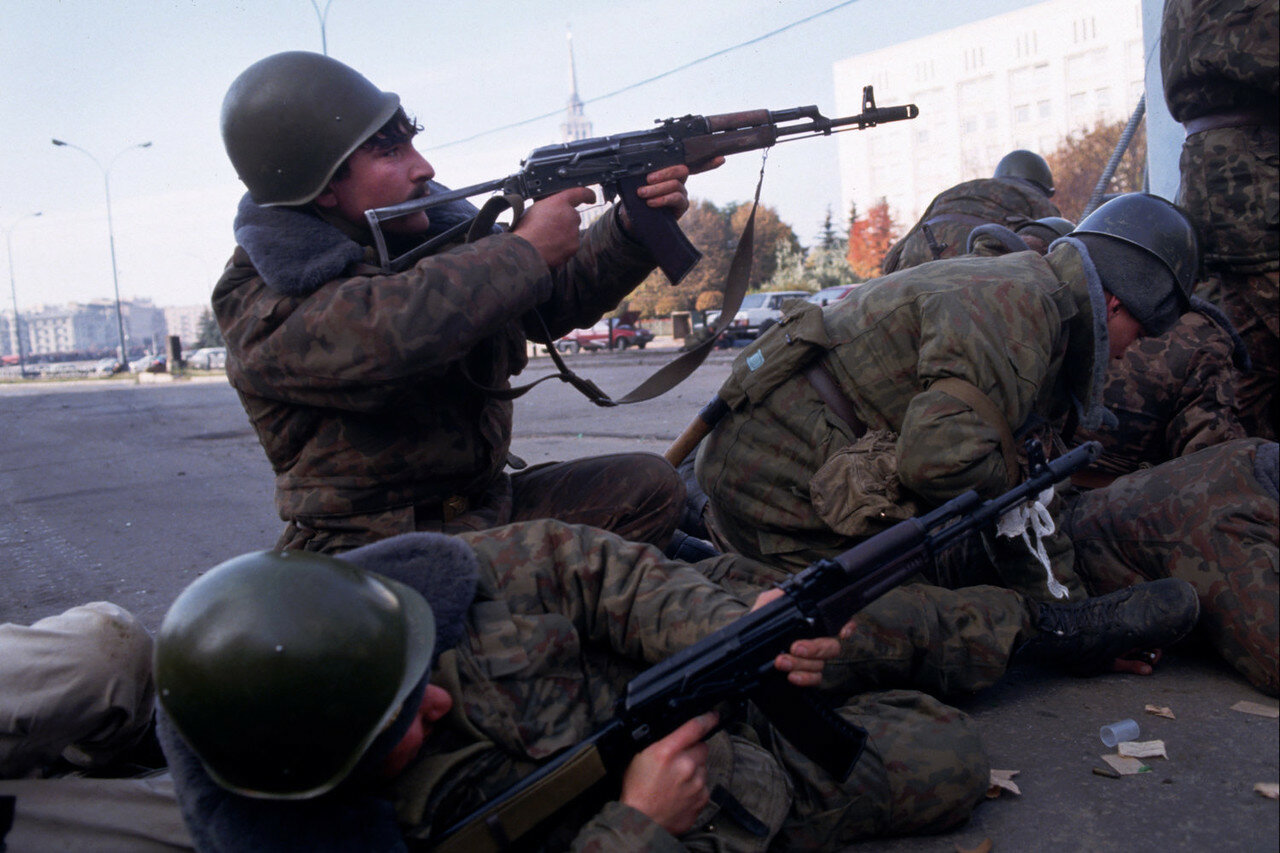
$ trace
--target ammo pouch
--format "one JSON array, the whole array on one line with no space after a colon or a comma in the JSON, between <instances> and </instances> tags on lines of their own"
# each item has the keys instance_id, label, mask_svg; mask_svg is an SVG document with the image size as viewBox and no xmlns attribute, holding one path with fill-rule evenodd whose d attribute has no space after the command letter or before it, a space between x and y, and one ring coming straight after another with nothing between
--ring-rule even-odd
<instances>
[{"instance_id":1,"label":"ammo pouch","mask_svg":"<svg viewBox=\"0 0 1280 853\"><path fill-rule=\"evenodd\" d=\"M886 429L868 431L850 445L833 454L809 480L809 489L814 510L833 531L848 537L868 537L919 513L916 505L901 484L898 474L897 449L897 433Z\"/></svg>"},{"instance_id":2,"label":"ammo pouch","mask_svg":"<svg viewBox=\"0 0 1280 853\"><path fill-rule=\"evenodd\" d=\"M822 309L816 305L802 300L791 304L782 318L767 329L734 360L730 376L719 391L720 398L733 410L739 410L745 403L758 404L782 383L803 370L806 365L829 349L830 343L823 320Z\"/></svg>"}]
</instances>

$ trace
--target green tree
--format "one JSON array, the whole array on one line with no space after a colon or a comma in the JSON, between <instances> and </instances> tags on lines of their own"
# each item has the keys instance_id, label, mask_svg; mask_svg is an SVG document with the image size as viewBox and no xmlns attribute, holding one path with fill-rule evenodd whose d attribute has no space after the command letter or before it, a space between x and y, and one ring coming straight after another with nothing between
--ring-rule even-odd
<instances>
[{"instance_id":1,"label":"green tree","mask_svg":"<svg viewBox=\"0 0 1280 853\"><path fill-rule=\"evenodd\" d=\"M224 347L225 343L220 329L214 320L211 309L206 308L200 316L198 323L198 329L195 344L195 348Z\"/></svg>"}]
</instances>

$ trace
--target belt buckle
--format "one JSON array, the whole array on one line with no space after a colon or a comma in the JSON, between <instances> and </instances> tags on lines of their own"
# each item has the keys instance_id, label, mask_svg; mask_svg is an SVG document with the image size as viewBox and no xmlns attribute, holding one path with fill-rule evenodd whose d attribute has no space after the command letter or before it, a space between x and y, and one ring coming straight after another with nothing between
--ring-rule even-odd
<instances>
[{"instance_id":1,"label":"belt buckle","mask_svg":"<svg viewBox=\"0 0 1280 853\"><path fill-rule=\"evenodd\" d=\"M468 501L466 497L461 495L453 495L443 501L441 507L443 521L450 522L460 515L466 512L468 508Z\"/></svg>"}]
</instances>

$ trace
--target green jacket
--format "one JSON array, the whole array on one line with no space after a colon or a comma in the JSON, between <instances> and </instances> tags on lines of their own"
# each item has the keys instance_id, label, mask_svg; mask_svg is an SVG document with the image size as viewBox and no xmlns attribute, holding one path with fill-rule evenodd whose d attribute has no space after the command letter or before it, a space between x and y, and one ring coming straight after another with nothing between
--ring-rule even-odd
<instances>
[{"instance_id":1,"label":"green jacket","mask_svg":"<svg viewBox=\"0 0 1280 853\"><path fill-rule=\"evenodd\" d=\"M1067 238L1045 258L1028 251L995 258L962 258L916 267L863 284L820 313L801 306L737 357L732 375L719 394L733 408L701 446L696 466L697 479L710 498L713 520L735 551L795 570L820 557L831 556L925 505L937 504L971 488L988 497L1003 490L1015 472L1006 471L998 430L962 401L930 386L946 376L965 380L987 395L1015 431L1034 416L1060 421L1076 402L1082 422L1093 425L1102 420L1101 394L1108 356L1103 293L1083 246ZM823 402L801 371L814 359L829 371L868 430L861 438Z\"/></svg>"},{"instance_id":2,"label":"green jacket","mask_svg":"<svg viewBox=\"0 0 1280 853\"><path fill-rule=\"evenodd\" d=\"M503 485L512 427L512 404L487 393L482 386L506 388L527 363L527 340L544 338L540 315L553 338L597 320L648 275L654 262L648 252L621 232L614 216L604 216L584 234L581 251L561 269L550 271L531 245L514 234L498 234L427 257L405 272L385 276L377 270L367 235L345 234L319 218L295 210L258 208L246 199L237 218L238 247L213 294L213 308L228 347L227 371L276 474L276 504L284 520L367 514L424 503L437 505L452 495L476 497Z\"/></svg>"},{"instance_id":3,"label":"green jacket","mask_svg":"<svg viewBox=\"0 0 1280 853\"><path fill-rule=\"evenodd\" d=\"M1000 224L1015 230L1018 225L1040 218L1060 215L1059 210L1038 188L1022 180L986 178L967 181L945 190L932 200L919 222L890 249L882 261L882 273L887 274L938 259L950 258L965 254L969 233L977 226L987 223Z\"/></svg>"}]
</instances>

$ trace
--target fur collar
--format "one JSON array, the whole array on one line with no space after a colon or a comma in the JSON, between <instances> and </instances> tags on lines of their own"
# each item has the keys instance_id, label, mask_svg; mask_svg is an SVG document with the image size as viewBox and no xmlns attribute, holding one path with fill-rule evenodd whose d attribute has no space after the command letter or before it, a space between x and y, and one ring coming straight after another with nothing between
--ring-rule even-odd
<instances>
[{"instance_id":1,"label":"fur collar","mask_svg":"<svg viewBox=\"0 0 1280 853\"><path fill-rule=\"evenodd\" d=\"M1067 289L1073 293L1078 303L1086 297L1088 313L1081 316L1086 306L1082 304L1070 334L1067 370L1071 372L1067 384L1071 390L1080 428L1087 430L1119 426L1115 415L1104 407L1103 398L1106 375L1110 359L1109 338L1106 320L1106 297L1096 268L1084 244L1075 237L1066 236L1054 241L1045 257ZM1078 274L1068 257L1053 258L1054 250L1064 244L1075 250L1080 263ZM1085 293L1079 293L1075 281L1082 277ZM1085 339L1092 342L1088 352L1083 351ZM1086 373L1082 368L1086 362L1089 366Z\"/></svg>"},{"instance_id":2,"label":"fur collar","mask_svg":"<svg viewBox=\"0 0 1280 853\"><path fill-rule=\"evenodd\" d=\"M247 193L240 202L233 228L237 244L244 248L255 268L269 287L287 296L306 296L343 273L348 267L364 258L364 247L334 225L327 222L307 207L264 207L256 204ZM458 199L429 209L430 227L423 239L428 239L459 223L474 217L478 210L467 199ZM432 193L445 193L448 188L432 180L428 185Z\"/></svg>"}]
</instances>

